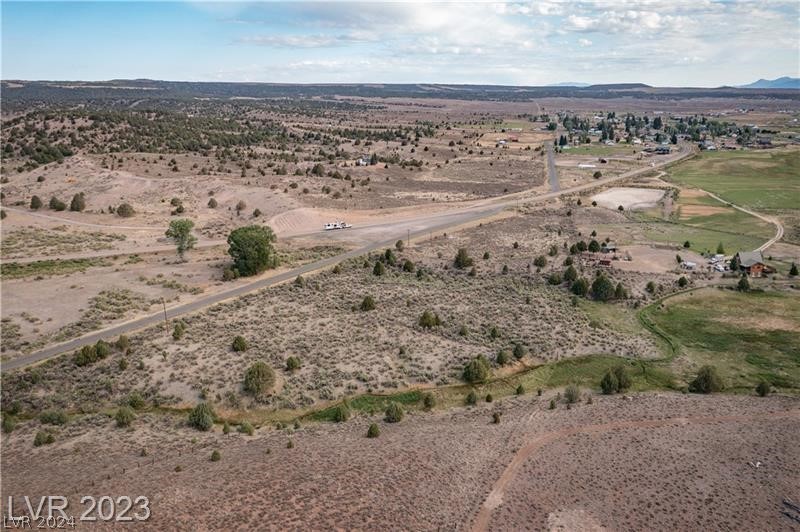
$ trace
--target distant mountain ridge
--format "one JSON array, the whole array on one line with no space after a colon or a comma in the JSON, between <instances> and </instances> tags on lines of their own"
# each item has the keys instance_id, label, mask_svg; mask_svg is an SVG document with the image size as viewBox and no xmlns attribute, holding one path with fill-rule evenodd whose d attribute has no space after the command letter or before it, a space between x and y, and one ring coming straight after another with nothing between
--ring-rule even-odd
<instances>
[{"instance_id":1,"label":"distant mountain ridge","mask_svg":"<svg viewBox=\"0 0 800 532\"><path fill-rule=\"evenodd\" d=\"M552 87L569 87L584 88L592 85L588 83L576 82L561 82L559 83L549 84L545 86Z\"/></svg>"},{"instance_id":2,"label":"distant mountain ridge","mask_svg":"<svg viewBox=\"0 0 800 532\"><path fill-rule=\"evenodd\" d=\"M755 82L745 85L740 86L737 88L756 89L800 89L800 78L796 78L785 76L772 80L764 79L762 78Z\"/></svg>"}]
</instances>

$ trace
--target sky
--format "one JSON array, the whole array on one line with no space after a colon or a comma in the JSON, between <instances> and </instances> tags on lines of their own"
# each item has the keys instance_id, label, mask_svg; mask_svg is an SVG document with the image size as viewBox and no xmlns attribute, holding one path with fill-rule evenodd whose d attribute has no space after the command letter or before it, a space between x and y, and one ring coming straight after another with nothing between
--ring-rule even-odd
<instances>
[{"instance_id":1,"label":"sky","mask_svg":"<svg viewBox=\"0 0 800 532\"><path fill-rule=\"evenodd\" d=\"M85 2L1 1L2 79L51 80L99 80L144 78L168 80L303 83L454 83L514 85L544 85L562 82L608 83L641 82L656 86L687 86L702 87L745 84L760 78L800 77L800 0L585 0L513 2L248 2Z\"/></svg>"}]
</instances>

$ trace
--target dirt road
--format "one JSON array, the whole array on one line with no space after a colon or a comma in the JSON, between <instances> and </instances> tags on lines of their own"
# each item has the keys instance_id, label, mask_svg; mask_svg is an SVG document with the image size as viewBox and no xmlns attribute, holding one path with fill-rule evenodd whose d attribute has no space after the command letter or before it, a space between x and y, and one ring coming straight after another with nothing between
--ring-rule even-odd
<instances>
[{"instance_id":1,"label":"dirt road","mask_svg":"<svg viewBox=\"0 0 800 532\"><path fill-rule=\"evenodd\" d=\"M582 426L548 433L532 440L519 449L495 483L480 508L472 526L472 532L484 532L489 529L492 511L503 503L503 497L507 487L512 483L525 462L541 448L549 443L578 434L598 434L617 430L634 429L648 429L672 425L704 424L711 423L736 423L755 422L772 418L800 418L800 410L768 413L757 415L699 417L682 417L654 420L623 421L594 425Z\"/></svg>"},{"instance_id":2,"label":"dirt road","mask_svg":"<svg viewBox=\"0 0 800 532\"><path fill-rule=\"evenodd\" d=\"M553 145L548 143L547 146L547 161L549 181L552 192L556 192L560 190L560 187L554 157L554 150Z\"/></svg>"},{"instance_id":3,"label":"dirt road","mask_svg":"<svg viewBox=\"0 0 800 532\"><path fill-rule=\"evenodd\" d=\"M784 234L784 228L778 219L766 216L745 208L739 206L729 202L718 196L708 191L703 191L713 198L735 209L760 219L769 223L776 227L776 232L775 236L760 246L757 250L762 252L774 244L782 238Z\"/></svg>"}]
</instances>

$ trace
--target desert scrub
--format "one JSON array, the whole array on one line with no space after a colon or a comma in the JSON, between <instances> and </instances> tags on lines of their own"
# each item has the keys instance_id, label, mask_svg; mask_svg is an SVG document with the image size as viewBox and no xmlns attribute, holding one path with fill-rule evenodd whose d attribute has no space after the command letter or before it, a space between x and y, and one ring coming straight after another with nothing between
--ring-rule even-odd
<instances>
[{"instance_id":1,"label":"desert scrub","mask_svg":"<svg viewBox=\"0 0 800 532\"><path fill-rule=\"evenodd\" d=\"M220 461L221 459L221 455L219 451L215 450L211 452L210 461L215 462Z\"/></svg>"},{"instance_id":2,"label":"desert scrub","mask_svg":"<svg viewBox=\"0 0 800 532\"><path fill-rule=\"evenodd\" d=\"M90 299L89 308L82 313L78 321L67 325L58 330L53 337L53 341L58 342L79 336L87 332L101 328L105 323L123 318L129 313L135 311L147 311L151 306L150 302L141 294L133 292L128 289L119 289L115 288L102 291L96 296Z\"/></svg>"},{"instance_id":3,"label":"desert scrub","mask_svg":"<svg viewBox=\"0 0 800 532\"><path fill-rule=\"evenodd\" d=\"M89 250L94 251L113 249L115 242L126 240L125 235L111 233L70 231L65 225L52 229L33 228L29 227L15 229L3 235L2 258L10 258L16 256L23 256L40 255L55 256Z\"/></svg>"},{"instance_id":4,"label":"desert scrub","mask_svg":"<svg viewBox=\"0 0 800 532\"><path fill-rule=\"evenodd\" d=\"M40 422L44 424L57 425L65 425L68 420L67 415L63 411L59 410L49 410L40 414L39 418Z\"/></svg>"},{"instance_id":5,"label":"desert scrub","mask_svg":"<svg viewBox=\"0 0 800 532\"><path fill-rule=\"evenodd\" d=\"M418 320L418 323L420 327L428 329L442 325L442 323L438 315L427 310L425 310Z\"/></svg>"},{"instance_id":6,"label":"desert scrub","mask_svg":"<svg viewBox=\"0 0 800 532\"><path fill-rule=\"evenodd\" d=\"M347 421L350 417L351 413L349 405L345 400L343 402L335 406L333 410L332 416L333 422L343 422Z\"/></svg>"},{"instance_id":7,"label":"desert scrub","mask_svg":"<svg viewBox=\"0 0 800 532\"><path fill-rule=\"evenodd\" d=\"M360 311L370 311L375 309L376 307L375 301L373 297L367 294L363 299L360 305Z\"/></svg>"},{"instance_id":8,"label":"desert scrub","mask_svg":"<svg viewBox=\"0 0 800 532\"><path fill-rule=\"evenodd\" d=\"M191 427L201 431L209 431L213 426L216 416L212 407L205 402L201 402L189 413L188 423Z\"/></svg>"},{"instance_id":9,"label":"desert scrub","mask_svg":"<svg viewBox=\"0 0 800 532\"><path fill-rule=\"evenodd\" d=\"M467 363L463 371L463 377L466 382L471 383L477 383L484 382L490 375L489 363L483 355L479 355Z\"/></svg>"},{"instance_id":10,"label":"desert scrub","mask_svg":"<svg viewBox=\"0 0 800 532\"><path fill-rule=\"evenodd\" d=\"M46 431L38 431L35 436L33 443L34 447L37 447L51 444L55 442L55 437L52 432Z\"/></svg>"},{"instance_id":11,"label":"desert scrub","mask_svg":"<svg viewBox=\"0 0 800 532\"><path fill-rule=\"evenodd\" d=\"M399 403L395 402L391 402L387 408L385 412L385 421L391 423L396 423L401 421L404 416L404 412L402 407Z\"/></svg>"},{"instance_id":12,"label":"desert scrub","mask_svg":"<svg viewBox=\"0 0 800 532\"><path fill-rule=\"evenodd\" d=\"M379 437L380 433L380 429L378 425L375 423L373 423L369 425L367 433L367 437L370 438L375 438Z\"/></svg>"},{"instance_id":13,"label":"desert scrub","mask_svg":"<svg viewBox=\"0 0 800 532\"><path fill-rule=\"evenodd\" d=\"M245 374L244 381L244 390L254 396L259 396L264 394L271 389L275 381L274 371L264 361L257 361L248 368Z\"/></svg>"},{"instance_id":14,"label":"desert scrub","mask_svg":"<svg viewBox=\"0 0 800 532\"><path fill-rule=\"evenodd\" d=\"M83 272L92 267L109 266L111 263L102 259L66 259L64 260L45 260L28 263L3 262L0 266L0 278L5 279L16 279L37 276L41 276L64 275L76 272Z\"/></svg>"},{"instance_id":15,"label":"desert scrub","mask_svg":"<svg viewBox=\"0 0 800 532\"><path fill-rule=\"evenodd\" d=\"M135 414L131 408L127 406L121 406L117 411L114 417L116 422L117 427L122 428L129 427L135 418Z\"/></svg>"},{"instance_id":16,"label":"desert scrub","mask_svg":"<svg viewBox=\"0 0 800 532\"><path fill-rule=\"evenodd\" d=\"M723 391L724 387L722 380L718 374L716 368L707 365L700 368L696 377L689 384L689 391L695 393L702 393L706 394Z\"/></svg>"},{"instance_id":17,"label":"desert scrub","mask_svg":"<svg viewBox=\"0 0 800 532\"><path fill-rule=\"evenodd\" d=\"M248 345L246 340L243 336L238 335L234 339L232 343L232 347L233 351L238 352L243 352L248 349Z\"/></svg>"},{"instance_id":18,"label":"desert scrub","mask_svg":"<svg viewBox=\"0 0 800 532\"><path fill-rule=\"evenodd\" d=\"M287 371L295 371L300 369L302 363L299 357L291 356L286 359L286 367Z\"/></svg>"}]
</instances>

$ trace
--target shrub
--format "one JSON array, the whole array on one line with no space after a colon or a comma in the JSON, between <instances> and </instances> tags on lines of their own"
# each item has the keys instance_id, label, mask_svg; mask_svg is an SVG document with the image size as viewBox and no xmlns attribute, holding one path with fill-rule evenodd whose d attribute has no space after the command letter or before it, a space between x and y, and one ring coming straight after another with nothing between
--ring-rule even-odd
<instances>
[{"instance_id":1,"label":"shrub","mask_svg":"<svg viewBox=\"0 0 800 532\"><path fill-rule=\"evenodd\" d=\"M792 261L791 266L789 272L789 276L791 276L793 277L798 275L798 269L797 265L793 262Z\"/></svg>"},{"instance_id":2,"label":"shrub","mask_svg":"<svg viewBox=\"0 0 800 532\"><path fill-rule=\"evenodd\" d=\"M510 360L510 356L507 350L502 350L497 353L496 360L497 364L501 366L507 364Z\"/></svg>"},{"instance_id":3,"label":"shrub","mask_svg":"<svg viewBox=\"0 0 800 532\"><path fill-rule=\"evenodd\" d=\"M360 308L361 311L367 311L374 310L376 307L374 299L369 295L364 297L361 303Z\"/></svg>"},{"instance_id":4,"label":"shrub","mask_svg":"<svg viewBox=\"0 0 800 532\"><path fill-rule=\"evenodd\" d=\"M117 411L115 415L115 419L117 427L121 428L128 427L132 423L135 418L135 414L131 408L126 406L121 406Z\"/></svg>"},{"instance_id":5,"label":"shrub","mask_svg":"<svg viewBox=\"0 0 800 532\"><path fill-rule=\"evenodd\" d=\"M262 361L257 361L248 368L245 374L244 381L244 390L249 393L255 396L263 395L272 387L275 381L275 376L272 368Z\"/></svg>"},{"instance_id":6,"label":"shrub","mask_svg":"<svg viewBox=\"0 0 800 532\"><path fill-rule=\"evenodd\" d=\"M706 366L701 367L696 377L689 384L689 391L695 393L704 393L704 394L722 391L724 387L722 381L714 367L706 365Z\"/></svg>"},{"instance_id":7,"label":"shrub","mask_svg":"<svg viewBox=\"0 0 800 532\"><path fill-rule=\"evenodd\" d=\"M467 395L465 399L466 404L471 405L475 405L477 402L477 395L475 391L471 390Z\"/></svg>"},{"instance_id":8,"label":"shrub","mask_svg":"<svg viewBox=\"0 0 800 532\"><path fill-rule=\"evenodd\" d=\"M116 210L117 215L124 218L128 218L134 216L136 213L134 209L130 204L126 203L122 203Z\"/></svg>"},{"instance_id":9,"label":"shrub","mask_svg":"<svg viewBox=\"0 0 800 532\"><path fill-rule=\"evenodd\" d=\"M44 424L57 425L65 425L68 420L67 415L63 411L59 410L48 410L40 414L39 418L40 422Z\"/></svg>"},{"instance_id":10,"label":"shrub","mask_svg":"<svg viewBox=\"0 0 800 532\"><path fill-rule=\"evenodd\" d=\"M245 434L251 437L254 433L254 427L249 422L245 421L238 426L237 431L240 433Z\"/></svg>"},{"instance_id":11,"label":"shrub","mask_svg":"<svg viewBox=\"0 0 800 532\"><path fill-rule=\"evenodd\" d=\"M218 205L218 203L216 199L214 198L210 198L207 204L208 207L211 208L216 208Z\"/></svg>"},{"instance_id":12,"label":"shrub","mask_svg":"<svg viewBox=\"0 0 800 532\"><path fill-rule=\"evenodd\" d=\"M34 210L38 210L39 209L43 206L43 202L42 201L38 196L34 195L31 199L30 204L30 209Z\"/></svg>"},{"instance_id":13,"label":"shrub","mask_svg":"<svg viewBox=\"0 0 800 532\"><path fill-rule=\"evenodd\" d=\"M596 253L600 251L600 247L599 243L595 240L594 239L589 242L588 247L588 251L593 252L591 253Z\"/></svg>"},{"instance_id":14,"label":"shrub","mask_svg":"<svg viewBox=\"0 0 800 532\"><path fill-rule=\"evenodd\" d=\"M494 412L492 415L492 422L495 424L499 424L501 420L501 414L498 412Z\"/></svg>"},{"instance_id":15,"label":"shrub","mask_svg":"<svg viewBox=\"0 0 800 532\"><path fill-rule=\"evenodd\" d=\"M601 380L600 384L603 394L610 395L615 393L618 391L619 387L617 379L613 371L609 369L605 374Z\"/></svg>"},{"instance_id":16,"label":"shrub","mask_svg":"<svg viewBox=\"0 0 800 532\"><path fill-rule=\"evenodd\" d=\"M490 393L489 393L485 396L485 400L488 404L489 403L493 402L493 395Z\"/></svg>"},{"instance_id":17,"label":"shrub","mask_svg":"<svg viewBox=\"0 0 800 532\"><path fill-rule=\"evenodd\" d=\"M513 350L513 355L517 360L521 359L525 356L526 352L525 348L519 343L516 343Z\"/></svg>"},{"instance_id":18,"label":"shrub","mask_svg":"<svg viewBox=\"0 0 800 532\"><path fill-rule=\"evenodd\" d=\"M601 178L602 176L602 175L601 171L595 171L593 175L594 178L597 179Z\"/></svg>"},{"instance_id":19,"label":"shrub","mask_svg":"<svg viewBox=\"0 0 800 532\"><path fill-rule=\"evenodd\" d=\"M756 392L759 396L764 397L771 393L771 386L769 382L763 380L756 386Z\"/></svg>"},{"instance_id":20,"label":"shrub","mask_svg":"<svg viewBox=\"0 0 800 532\"><path fill-rule=\"evenodd\" d=\"M739 281L737 285L737 290L742 292L746 292L750 290L750 284L748 278L744 274Z\"/></svg>"},{"instance_id":21,"label":"shrub","mask_svg":"<svg viewBox=\"0 0 800 532\"><path fill-rule=\"evenodd\" d=\"M2 418L2 429L3 433L8 434L12 433L16 426L16 420L13 416L8 414L4 414Z\"/></svg>"},{"instance_id":22,"label":"shrub","mask_svg":"<svg viewBox=\"0 0 800 532\"><path fill-rule=\"evenodd\" d=\"M496 326L492 326L489 331L489 337L492 339L496 339L500 337L501 336L499 330Z\"/></svg>"},{"instance_id":23,"label":"shrub","mask_svg":"<svg viewBox=\"0 0 800 532\"><path fill-rule=\"evenodd\" d=\"M54 435L48 431L38 431L35 436L33 444L36 448L37 447L54 443L55 439Z\"/></svg>"},{"instance_id":24,"label":"shrub","mask_svg":"<svg viewBox=\"0 0 800 532\"><path fill-rule=\"evenodd\" d=\"M415 265L411 260L407 259L405 259L403 263L403 271L406 272L413 273L415 270Z\"/></svg>"},{"instance_id":25,"label":"shrub","mask_svg":"<svg viewBox=\"0 0 800 532\"><path fill-rule=\"evenodd\" d=\"M463 371L463 377L466 382L475 383L483 382L490 377L490 370L489 363L483 355L479 355L466 364Z\"/></svg>"},{"instance_id":26,"label":"shrub","mask_svg":"<svg viewBox=\"0 0 800 532\"><path fill-rule=\"evenodd\" d=\"M404 412L400 404L395 402L391 402L388 406L385 412L385 421L391 423L400 422L404 416Z\"/></svg>"},{"instance_id":27,"label":"shrub","mask_svg":"<svg viewBox=\"0 0 800 532\"><path fill-rule=\"evenodd\" d=\"M334 407L332 418L336 422L343 422L347 421L350 417L351 413L348 403L344 401Z\"/></svg>"},{"instance_id":28,"label":"shrub","mask_svg":"<svg viewBox=\"0 0 800 532\"><path fill-rule=\"evenodd\" d=\"M295 371L301 367L301 361L299 357L293 356L289 356L286 361L286 369L289 371Z\"/></svg>"},{"instance_id":29,"label":"shrub","mask_svg":"<svg viewBox=\"0 0 800 532\"><path fill-rule=\"evenodd\" d=\"M435 406L436 402L434 397L432 393L425 393L423 396L423 406L426 410L430 410L431 409Z\"/></svg>"},{"instance_id":30,"label":"shrub","mask_svg":"<svg viewBox=\"0 0 800 532\"><path fill-rule=\"evenodd\" d=\"M82 192L74 195L71 201L70 206L70 211L77 212L81 212L85 209L86 205L84 193Z\"/></svg>"},{"instance_id":31,"label":"shrub","mask_svg":"<svg viewBox=\"0 0 800 532\"><path fill-rule=\"evenodd\" d=\"M132 391L126 398L125 403L130 407L137 410L143 408L145 405L145 401L140 392L136 391Z\"/></svg>"},{"instance_id":32,"label":"shrub","mask_svg":"<svg viewBox=\"0 0 800 532\"><path fill-rule=\"evenodd\" d=\"M376 261L373 270L373 275L377 276L381 276L384 275L385 271L385 267L381 261Z\"/></svg>"},{"instance_id":33,"label":"shrub","mask_svg":"<svg viewBox=\"0 0 800 532\"><path fill-rule=\"evenodd\" d=\"M564 280L570 283L574 282L577 278L577 271L571 263L564 272L563 276Z\"/></svg>"},{"instance_id":34,"label":"shrub","mask_svg":"<svg viewBox=\"0 0 800 532\"><path fill-rule=\"evenodd\" d=\"M278 257L273 245L277 239L271 228L264 226L251 225L235 229L229 235L227 241L229 248L228 253L233 258L235 270L242 276L251 276L262 272L267 269L276 267L278 263Z\"/></svg>"},{"instance_id":35,"label":"shrub","mask_svg":"<svg viewBox=\"0 0 800 532\"><path fill-rule=\"evenodd\" d=\"M687 286L688 282L687 278L685 276L681 276L678 280L678 286L682 288L686 286Z\"/></svg>"},{"instance_id":36,"label":"shrub","mask_svg":"<svg viewBox=\"0 0 800 532\"><path fill-rule=\"evenodd\" d=\"M215 450L211 452L210 461L215 462L220 461L221 459L221 455L219 451Z\"/></svg>"},{"instance_id":37,"label":"shrub","mask_svg":"<svg viewBox=\"0 0 800 532\"><path fill-rule=\"evenodd\" d=\"M520 383L516 389L516 395L523 395L525 392L524 386L521 384Z\"/></svg>"},{"instance_id":38,"label":"shrub","mask_svg":"<svg viewBox=\"0 0 800 532\"><path fill-rule=\"evenodd\" d=\"M298 275L295 279L293 283L295 287L301 288L305 288L307 283L306 282L306 281L302 275Z\"/></svg>"},{"instance_id":39,"label":"shrub","mask_svg":"<svg viewBox=\"0 0 800 532\"><path fill-rule=\"evenodd\" d=\"M469 257L469 256L465 248L459 248L457 252L456 256L454 260L454 266L459 269L464 269L473 266L473 259Z\"/></svg>"},{"instance_id":40,"label":"shrub","mask_svg":"<svg viewBox=\"0 0 800 532\"><path fill-rule=\"evenodd\" d=\"M397 241L395 244L395 248L399 251L403 251L403 250L405 246L404 242L401 240L397 240Z\"/></svg>"},{"instance_id":41,"label":"shrub","mask_svg":"<svg viewBox=\"0 0 800 532\"><path fill-rule=\"evenodd\" d=\"M247 350L248 346L247 342L245 338L239 335L237 335L234 339L232 343L232 347L233 351L238 352L243 352Z\"/></svg>"},{"instance_id":42,"label":"shrub","mask_svg":"<svg viewBox=\"0 0 800 532\"><path fill-rule=\"evenodd\" d=\"M561 274L557 272L552 272L548 278L548 283L552 285L559 285L563 282L562 280L562 276Z\"/></svg>"},{"instance_id":43,"label":"shrub","mask_svg":"<svg viewBox=\"0 0 800 532\"><path fill-rule=\"evenodd\" d=\"M66 210L66 205L65 203L54 196L50 199L49 205L50 209L57 211L62 211Z\"/></svg>"},{"instance_id":44,"label":"shrub","mask_svg":"<svg viewBox=\"0 0 800 532\"><path fill-rule=\"evenodd\" d=\"M556 408L556 403L555 399L551 399L549 405L548 409L552 410Z\"/></svg>"},{"instance_id":45,"label":"shrub","mask_svg":"<svg viewBox=\"0 0 800 532\"><path fill-rule=\"evenodd\" d=\"M571 286L571 292L577 296L585 296L588 291L588 281L584 278L578 278Z\"/></svg>"},{"instance_id":46,"label":"shrub","mask_svg":"<svg viewBox=\"0 0 800 532\"><path fill-rule=\"evenodd\" d=\"M653 281L649 281L646 286L646 288L645 288L647 292L652 294L655 292L656 288L656 286L654 282Z\"/></svg>"},{"instance_id":47,"label":"shrub","mask_svg":"<svg viewBox=\"0 0 800 532\"><path fill-rule=\"evenodd\" d=\"M564 396L566 403L570 404L575 403L580 400L580 390L578 386L574 384L568 384L565 389Z\"/></svg>"},{"instance_id":48,"label":"shrub","mask_svg":"<svg viewBox=\"0 0 800 532\"><path fill-rule=\"evenodd\" d=\"M423 328L431 328L439 326L442 324L438 314L425 310L418 320L418 324Z\"/></svg>"},{"instance_id":49,"label":"shrub","mask_svg":"<svg viewBox=\"0 0 800 532\"><path fill-rule=\"evenodd\" d=\"M613 369L614 375L617 381L617 391L624 391L630 388L631 384L631 380L626 368L622 365L618 365Z\"/></svg>"},{"instance_id":50,"label":"shrub","mask_svg":"<svg viewBox=\"0 0 800 532\"><path fill-rule=\"evenodd\" d=\"M180 321L175 323L172 336L175 341L180 340L183 336L185 332L185 325Z\"/></svg>"},{"instance_id":51,"label":"shrub","mask_svg":"<svg viewBox=\"0 0 800 532\"><path fill-rule=\"evenodd\" d=\"M188 425L200 431L207 431L211 429L216 417L215 413L212 407L205 402L201 402L190 412L188 420Z\"/></svg>"},{"instance_id":52,"label":"shrub","mask_svg":"<svg viewBox=\"0 0 800 532\"><path fill-rule=\"evenodd\" d=\"M129 338L125 335L120 335L120 336L115 343L115 347L119 350L125 352L130 346L130 342Z\"/></svg>"},{"instance_id":53,"label":"shrub","mask_svg":"<svg viewBox=\"0 0 800 532\"><path fill-rule=\"evenodd\" d=\"M380 431L379 427L376 423L372 423L369 427L367 433L367 437L370 438L375 438L379 437L380 433Z\"/></svg>"},{"instance_id":54,"label":"shrub","mask_svg":"<svg viewBox=\"0 0 800 532\"><path fill-rule=\"evenodd\" d=\"M483 254L483 258L484 260L488 260L490 258L490 254L488 251Z\"/></svg>"},{"instance_id":55,"label":"shrub","mask_svg":"<svg viewBox=\"0 0 800 532\"><path fill-rule=\"evenodd\" d=\"M600 301L607 301L613 298L615 291L614 286L609 279L604 276L606 275L600 275L593 281L591 290L593 299Z\"/></svg>"}]
</instances>

